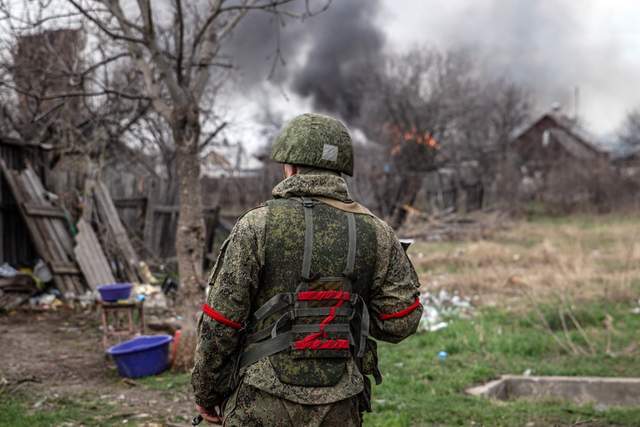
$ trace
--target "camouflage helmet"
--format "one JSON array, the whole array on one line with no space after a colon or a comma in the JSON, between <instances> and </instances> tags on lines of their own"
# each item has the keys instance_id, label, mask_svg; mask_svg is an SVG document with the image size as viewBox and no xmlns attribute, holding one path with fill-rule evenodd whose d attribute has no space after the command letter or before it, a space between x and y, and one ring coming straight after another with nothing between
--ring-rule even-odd
<instances>
[{"instance_id":1,"label":"camouflage helmet","mask_svg":"<svg viewBox=\"0 0 640 427\"><path fill-rule=\"evenodd\" d=\"M351 138L345 125L338 120L324 115L308 113L296 117L285 125L273 145L271 157L275 162L314 167L345 173L350 176L353 174L353 150Z\"/></svg>"}]
</instances>

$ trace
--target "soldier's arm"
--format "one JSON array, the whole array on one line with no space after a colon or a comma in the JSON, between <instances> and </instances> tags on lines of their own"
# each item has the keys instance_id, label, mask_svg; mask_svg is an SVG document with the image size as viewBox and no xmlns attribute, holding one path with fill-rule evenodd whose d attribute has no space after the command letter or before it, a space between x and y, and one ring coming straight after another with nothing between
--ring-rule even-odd
<instances>
[{"instance_id":1,"label":"soldier's arm","mask_svg":"<svg viewBox=\"0 0 640 427\"><path fill-rule=\"evenodd\" d=\"M192 383L194 390L196 404L209 411L220 404L230 390L229 385L239 350L241 330L249 314L252 296L258 283L260 271L263 264L263 241L264 223L262 207L250 212L240 219L223 245L221 252L210 276L210 289L198 325L198 340L195 357L195 364L192 374Z\"/></svg>"},{"instance_id":2,"label":"soldier's arm","mask_svg":"<svg viewBox=\"0 0 640 427\"><path fill-rule=\"evenodd\" d=\"M385 341L397 343L415 332L417 328L423 309L419 300L419 284L416 272L392 229L384 223L378 238L378 265L376 269L376 276L372 285L370 302L371 316L370 334L375 338Z\"/></svg>"}]
</instances>

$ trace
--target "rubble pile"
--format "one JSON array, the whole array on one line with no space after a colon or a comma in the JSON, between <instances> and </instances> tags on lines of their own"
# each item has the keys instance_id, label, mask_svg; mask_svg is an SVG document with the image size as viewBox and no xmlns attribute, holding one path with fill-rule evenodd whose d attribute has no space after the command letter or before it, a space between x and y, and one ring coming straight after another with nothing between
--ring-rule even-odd
<instances>
[{"instance_id":1,"label":"rubble pile","mask_svg":"<svg viewBox=\"0 0 640 427\"><path fill-rule=\"evenodd\" d=\"M20 272L5 262L5 264L0 265L0 310L4 310L9 311L27 302L31 297L39 292L36 281L32 275Z\"/></svg>"}]
</instances>

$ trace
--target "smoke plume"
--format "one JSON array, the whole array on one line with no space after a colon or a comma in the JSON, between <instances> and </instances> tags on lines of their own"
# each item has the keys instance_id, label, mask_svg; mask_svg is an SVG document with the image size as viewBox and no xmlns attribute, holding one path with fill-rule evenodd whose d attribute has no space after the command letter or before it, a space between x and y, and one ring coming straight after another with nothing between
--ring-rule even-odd
<instances>
[{"instance_id":1,"label":"smoke plume","mask_svg":"<svg viewBox=\"0 0 640 427\"><path fill-rule=\"evenodd\" d=\"M354 87L362 68L362 63L380 60L385 42L383 30L378 27L375 19L380 9L381 0L340 0L332 2L328 10L303 21L286 20L284 27L272 16L265 14L254 14L246 18L233 40L231 51L241 75L241 86L245 88L259 86L268 78L301 96L310 98L315 109L339 115L347 120L357 116L362 95ZM318 0L311 3L316 9L327 2ZM278 47L283 62L276 56Z\"/></svg>"}]
</instances>

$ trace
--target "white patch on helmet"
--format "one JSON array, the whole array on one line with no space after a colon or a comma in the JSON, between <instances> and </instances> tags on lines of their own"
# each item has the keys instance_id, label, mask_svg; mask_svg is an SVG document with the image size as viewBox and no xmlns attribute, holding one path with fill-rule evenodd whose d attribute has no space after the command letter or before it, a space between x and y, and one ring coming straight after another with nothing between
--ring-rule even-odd
<instances>
[{"instance_id":1,"label":"white patch on helmet","mask_svg":"<svg viewBox=\"0 0 640 427\"><path fill-rule=\"evenodd\" d=\"M328 144L324 144L323 147L322 160L326 160L328 161L335 162L337 161L338 153L338 147L334 145Z\"/></svg>"}]
</instances>

